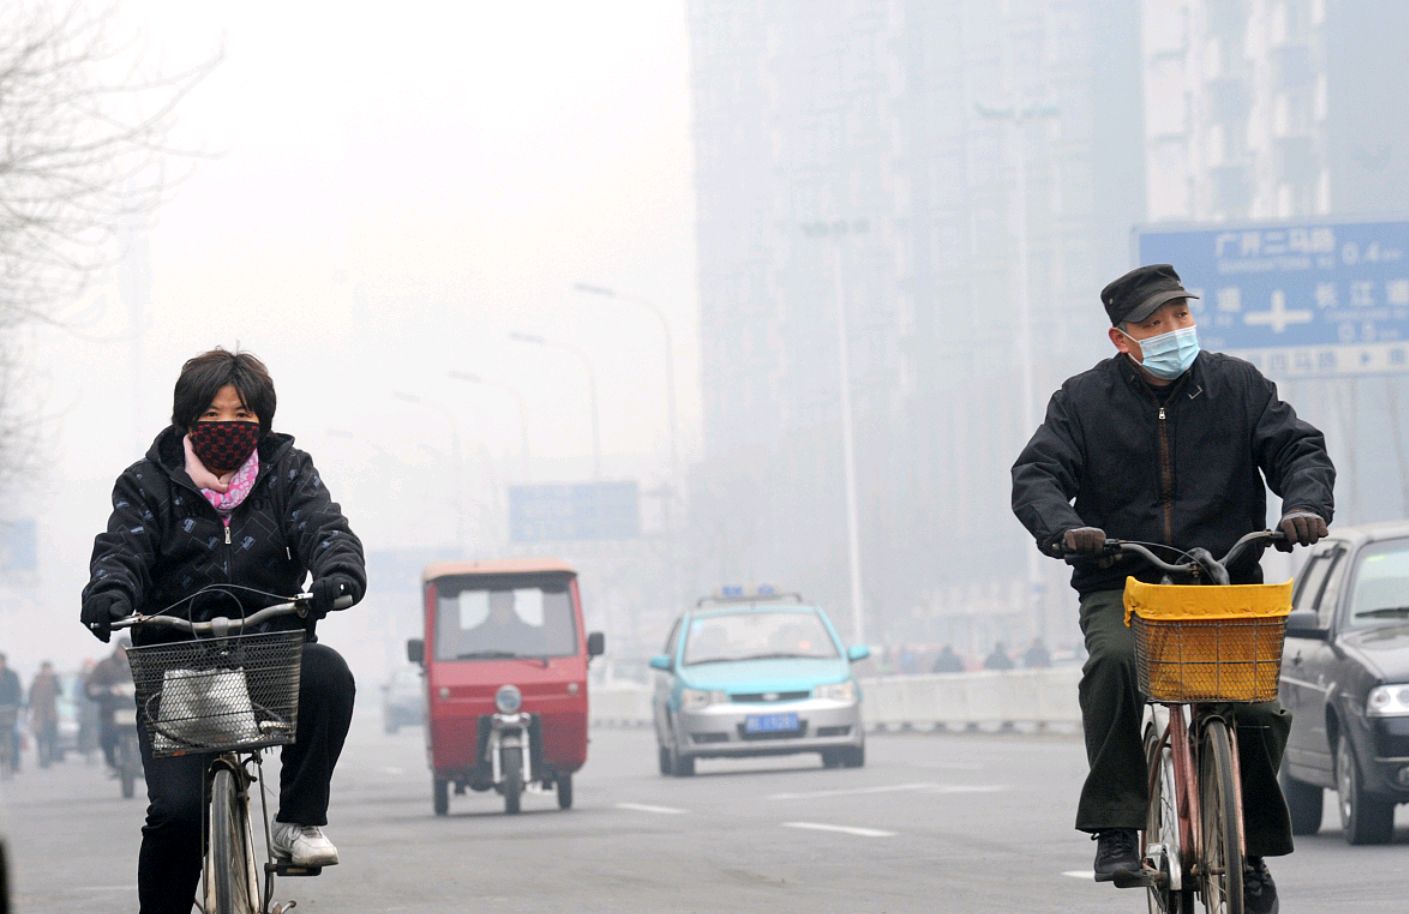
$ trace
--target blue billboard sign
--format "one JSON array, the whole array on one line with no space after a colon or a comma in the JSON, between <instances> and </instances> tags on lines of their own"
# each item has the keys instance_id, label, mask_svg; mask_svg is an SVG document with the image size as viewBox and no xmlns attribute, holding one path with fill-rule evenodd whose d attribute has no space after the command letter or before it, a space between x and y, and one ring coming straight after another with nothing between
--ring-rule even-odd
<instances>
[{"instance_id":1,"label":"blue billboard sign","mask_svg":"<svg viewBox=\"0 0 1409 914\"><path fill-rule=\"evenodd\" d=\"M560 485L522 485L509 487L510 535L513 542L526 543L621 540L637 538L640 534L639 489L635 480Z\"/></svg>"},{"instance_id":2,"label":"blue billboard sign","mask_svg":"<svg viewBox=\"0 0 1409 914\"><path fill-rule=\"evenodd\" d=\"M1140 263L1172 263L1199 300L1193 303L1203 347L1238 354L1274 376L1342 376L1409 372L1409 221L1347 222L1324 221L1183 229L1141 228L1135 231L1136 255Z\"/></svg>"},{"instance_id":3,"label":"blue billboard sign","mask_svg":"<svg viewBox=\"0 0 1409 914\"><path fill-rule=\"evenodd\" d=\"M38 569L37 526L34 518L25 518L14 521L0 522L0 571L13 572L31 572Z\"/></svg>"}]
</instances>

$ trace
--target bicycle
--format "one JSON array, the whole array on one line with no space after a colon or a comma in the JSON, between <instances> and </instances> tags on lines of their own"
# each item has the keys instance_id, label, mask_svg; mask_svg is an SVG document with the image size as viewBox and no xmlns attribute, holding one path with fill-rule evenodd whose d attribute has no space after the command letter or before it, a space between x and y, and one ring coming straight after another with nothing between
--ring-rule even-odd
<instances>
[{"instance_id":1,"label":"bicycle","mask_svg":"<svg viewBox=\"0 0 1409 914\"><path fill-rule=\"evenodd\" d=\"M111 706L115 738L114 749L115 773L119 781L121 796L125 799L134 798L136 781L143 771L137 734L138 720L135 684L128 682L109 687L101 699L102 705Z\"/></svg>"},{"instance_id":2,"label":"bicycle","mask_svg":"<svg viewBox=\"0 0 1409 914\"><path fill-rule=\"evenodd\" d=\"M114 629L157 624L196 636L194 640L129 647L127 655L133 678L138 719L151 742L154 759L195 753L208 754L203 835L203 893L197 904L205 914L284 914L296 907L296 901L273 903L275 877L317 876L321 866L300 866L273 856L261 750L292 743L295 739L304 630L241 634L244 629L283 615L307 615L313 595L302 594L239 618L217 617L203 623L160 614L130 616L113 622ZM252 783L259 782L266 851L261 885L250 812ZM352 604L352 597L338 597L332 608L341 610Z\"/></svg>"},{"instance_id":3,"label":"bicycle","mask_svg":"<svg viewBox=\"0 0 1409 914\"><path fill-rule=\"evenodd\" d=\"M1179 550L1188 562L1166 563L1142 543L1107 539L1104 555L1136 555L1166 573L1159 586L1128 579L1125 592L1126 620L1134 632L1138 684L1147 704L1144 744L1149 780L1146 826L1141 835L1141 874L1137 881L1116 880L1117 887L1146 887L1151 914L1193 914L1196 895L1209 913L1244 914L1243 871L1245 860L1241 786L1235 720L1222 706L1270 701L1277 697L1286 616L1291 608L1291 584L1230 587L1227 566L1251 545L1286 541L1282 533L1258 530L1239 539L1221 560L1204 549ZM1172 584L1174 574L1189 579L1200 588Z\"/></svg>"}]
</instances>

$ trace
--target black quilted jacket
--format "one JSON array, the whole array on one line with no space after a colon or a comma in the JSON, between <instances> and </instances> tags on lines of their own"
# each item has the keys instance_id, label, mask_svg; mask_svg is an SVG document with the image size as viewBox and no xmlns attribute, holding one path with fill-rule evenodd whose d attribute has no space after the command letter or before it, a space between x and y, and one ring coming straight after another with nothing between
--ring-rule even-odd
<instances>
[{"instance_id":1,"label":"black quilted jacket","mask_svg":"<svg viewBox=\"0 0 1409 914\"><path fill-rule=\"evenodd\" d=\"M1247 362L1224 354L1204 352L1161 400L1126 356L1111 357L1065 382L1049 401L1046 417L1012 468L1012 508L1045 554L1060 556L1063 531L1080 526L1099 527L1112 537L1187 547L1203 546L1221 557L1242 534L1266 527L1266 488L1281 496L1284 506L1310 509L1329 522L1333 515L1334 470L1322 434L1279 399L1275 386ZM1127 575L1158 582L1160 573L1140 560L1122 560L1109 567L1087 562L1075 566L1071 584L1081 593L1121 588ZM1261 582L1260 548L1229 569L1234 584Z\"/></svg>"},{"instance_id":2,"label":"black quilted jacket","mask_svg":"<svg viewBox=\"0 0 1409 914\"><path fill-rule=\"evenodd\" d=\"M293 437L272 432L259 442L260 473L247 499L233 512L229 528L184 471L184 452L178 431L170 426L157 437L145 458L127 469L116 482L107 530L96 537L83 599L99 593L120 592L138 612L155 613L209 584L232 584L281 596L299 593L308 571L315 580L336 575L346 581L358 600L366 589L363 546L325 487L309 455L293 446ZM239 607L229 595L205 594L175 614L200 620L218 615L237 616L280 600L239 589ZM172 630L150 627L133 632L135 644L189 638ZM268 628L295 629L305 624L295 616L277 618Z\"/></svg>"}]
</instances>

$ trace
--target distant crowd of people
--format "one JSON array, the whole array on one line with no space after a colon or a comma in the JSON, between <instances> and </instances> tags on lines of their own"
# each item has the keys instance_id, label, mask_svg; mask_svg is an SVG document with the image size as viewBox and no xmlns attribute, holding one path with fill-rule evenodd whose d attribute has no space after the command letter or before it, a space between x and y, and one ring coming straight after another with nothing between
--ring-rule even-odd
<instances>
[{"instance_id":1,"label":"distant crowd of people","mask_svg":"<svg viewBox=\"0 0 1409 914\"><path fill-rule=\"evenodd\" d=\"M1044 668L1054 666L1054 657L1041 637L1032 640L1026 648L1020 651L1010 651L1004 641L996 641L986 655L969 656L955 651L953 644L945 644L936 651L931 646L925 647L903 644L887 648L877 654L876 673L883 675L911 675L927 673L955 673L980 670L1003 670ZM1073 660L1080 660L1077 649L1068 652Z\"/></svg>"},{"instance_id":2,"label":"distant crowd of people","mask_svg":"<svg viewBox=\"0 0 1409 914\"><path fill-rule=\"evenodd\" d=\"M79 696L66 693L64 680L49 660L42 661L26 690L19 672L10 667L7 655L0 652L0 762L10 773L19 772L25 748L32 748L35 761L42 769L62 759L65 751L72 750L86 756L100 747L111 766L111 713L106 713L96 689L106 693L109 681L131 676L126 663L124 642L102 661L85 660L76 676L88 700L77 700ZM64 746L60 739L61 707L70 704L78 728L73 745Z\"/></svg>"}]
</instances>

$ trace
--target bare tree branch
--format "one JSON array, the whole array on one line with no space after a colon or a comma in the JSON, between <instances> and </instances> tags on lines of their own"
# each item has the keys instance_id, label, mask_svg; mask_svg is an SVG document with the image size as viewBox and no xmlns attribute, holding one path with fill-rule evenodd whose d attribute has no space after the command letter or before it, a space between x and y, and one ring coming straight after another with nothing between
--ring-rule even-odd
<instances>
[{"instance_id":1,"label":"bare tree branch","mask_svg":"<svg viewBox=\"0 0 1409 914\"><path fill-rule=\"evenodd\" d=\"M155 72L145 63L135 40L123 44L112 37L114 14L77 0L57 11L41 0L7 0L0 12L0 493L16 483L25 469L18 458L34 451L38 412L19 402L21 356L16 329L28 323L63 325L90 277L121 258L114 241L120 231L162 204L171 187L166 166L172 156L199 156L177 150L169 141L177 109L219 62L219 56L173 74Z\"/></svg>"}]
</instances>

